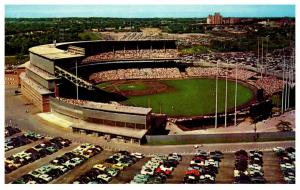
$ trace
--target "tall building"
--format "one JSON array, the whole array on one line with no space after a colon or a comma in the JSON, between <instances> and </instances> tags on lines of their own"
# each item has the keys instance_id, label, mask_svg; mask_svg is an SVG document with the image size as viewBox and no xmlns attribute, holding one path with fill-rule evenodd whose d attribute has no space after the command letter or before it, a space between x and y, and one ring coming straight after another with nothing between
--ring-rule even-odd
<instances>
[{"instance_id":1,"label":"tall building","mask_svg":"<svg viewBox=\"0 0 300 190\"><path fill-rule=\"evenodd\" d=\"M207 24L223 24L223 18L220 13L216 13L213 15L209 15L207 18Z\"/></svg>"}]
</instances>

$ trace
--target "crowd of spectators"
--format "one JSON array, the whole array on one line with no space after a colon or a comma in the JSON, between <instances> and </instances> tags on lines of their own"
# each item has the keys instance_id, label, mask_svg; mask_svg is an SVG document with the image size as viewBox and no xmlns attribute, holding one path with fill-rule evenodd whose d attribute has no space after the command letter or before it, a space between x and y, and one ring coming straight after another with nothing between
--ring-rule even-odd
<instances>
[{"instance_id":1,"label":"crowd of spectators","mask_svg":"<svg viewBox=\"0 0 300 190\"><path fill-rule=\"evenodd\" d=\"M70 99L58 97L55 97L59 100L70 104L81 106L79 105L84 105L89 101L83 100L79 100L81 99L76 100L78 99Z\"/></svg>"},{"instance_id":2,"label":"crowd of spectators","mask_svg":"<svg viewBox=\"0 0 300 190\"><path fill-rule=\"evenodd\" d=\"M226 74L226 70L225 70L221 68L216 68L212 67L210 68L194 67L188 67L186 70L187 75L190 77L201 77L216 76L218 74L220 76L225 76Z\"/></svg>"},{"instance_id":3,"label":"crowd of spectators","mask_svg":"<svg viewBox=\"0 0 300 190\"><path fill-rule=\"evenodd\" d=\"M177 58L177 50L175 49L141 49L137 50L118 50L109 52L105 52L101 53L91 56L89 56L82 61L82 64L93 62L109 60L126 60L145 59L161 59L165 58L168 59L173 58Z\"/></svg>"},{"instance_id":4,"label":"crowd of spectators","mask_svg":"<svg viewBox=\"0 0 300 190\"><path fill-rule=\"evenodd\" d=\"M260 78L257 80L253 82L249 82L251 83L258 88L264 89L265 94L267 95L271 95L282 90L283 85L283 81L276 78L277 77L273 77L269 76L271 77L266 77Z\"/></svg>"},{"instance_id":5,"label":"crowd of spectators","mask_svg":"<svg viewBox=\"0 0 300 190\"><path fill-rule=\"evenodd\" d=\"M188 67L186 70L187 75L190 77L203 77L216 76L218 73L218 76L225 77L226 75L226 71L228 74L228 78L230 78L235 79L236 75L236 70L234 69L229 69L227 70L224 68L208 67L210 68L194 67ZM243 69L237 69L237 79L245 81L252 77L256 75L256 73L254 72Z\"/></svg>"},{"instance_id":6,"label":"crowd of spectators","mask_svg":"<svg viewBox=\"0 0 300 190\"><path fill-rule=\"evenodd\" d=\"M99 83L99 82L116 80L131 79L151 79L166 78L170 79L171 78L182 78L182 76L178 68L143 68L139 69L135 68L136 69L124 69L112 70L94 73L90 75L89 80L95 83Z\"/></svg>"},{"instance_id":7,"label":"crowd of spectators","mask_svg":"<svg viewBox=\"0 0 300 190\"><path fill-rule=\"evenodd\" d=\"M89 80L96 83L107 81L121 80L128 79L157 79L161 78L168 79L180 78L184 78L184 76L191 77L208 77L217 75L221 77L225 77L227 71L229 79L235 79L236 75L236 69L230 69L211 67L204 68L202 67L188 67L185 73L181 73L178 68L158 68L124 69L112 70L94 73L90 75ZM253 85L259 89L264 89L266 95L271 95L282 90L283 81L275 77L271 76L265 76L261 78L259 74L259 76L255 72L243 69L237 69L237 79L247 82Z\"/></svg>"},{"instance_id":8,"label":"crowd of spectators","mask_svg":"<svg viewBox=\"0 0 300 190\"><path fill-rule=\"evenodd\" d=\"M255 73L255 72L244 69L237 69L237 78L239 80L245 81L252 77L256 75L258 73ZM228 78L235 78L236 76L236 70L234 69L232 69L228 74Z\"/></svg>"}]
</instances>

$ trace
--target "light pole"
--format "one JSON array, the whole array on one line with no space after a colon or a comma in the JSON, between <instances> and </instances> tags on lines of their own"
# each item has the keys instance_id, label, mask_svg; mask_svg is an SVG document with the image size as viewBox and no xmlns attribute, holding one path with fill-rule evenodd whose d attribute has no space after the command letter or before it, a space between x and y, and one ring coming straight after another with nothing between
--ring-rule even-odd
<instances>
[{"instance_id":1,"label":"light pole","mask_svg":"<svg viewBox=\"0 0 300 190\"><path fill-rule=\"evenodd\" d=\"M217 105L218 97L217 99L218 89L218 60L217 63L217 69L216 73L217 71L216 76L216 91L215 89L216 95L216 100L215 103L216 101L215 110L215 128L217 128L217 109L218 111Z\"/></svg>"},{"instance_id":2,"label":"light pole","mask_svg":"<svg viewBox=\"0 0 300 190\"><path fill-rule=\"evenodd\" d=\"M226 69L226 78L225 91L226 91L225 94L225 129L227 126L227 96L228 88L227 90L228 85L227 87L228 77L228 66ZM228 65L228 59L227 61L227 67Z\"/></svg>"},{"instance_id":3,"label":"light pole","mask_svg":"<svg viewBox=\"0 0 300 190\"><path fill-rule=\"evenodd\" d=\"M235 127L237 124L237 107L236 109L237 105L237 64L236 62L235 75L235 117L234 121L235 123Z\"/></svg>"},{"instance_id":4,"label":"light pole","mask_svg":"<svg viewBox=\"0 0 300 190\"><path fill-rule=\"evenodd\" d=\"M78 101L79 98L78 85L78 80L77 82L78 77L77 68L77 59L76 61L76 67L75 65L76 73L76 82L77 80L76 85L76 95Z\"/></svg>"}]
</instances>

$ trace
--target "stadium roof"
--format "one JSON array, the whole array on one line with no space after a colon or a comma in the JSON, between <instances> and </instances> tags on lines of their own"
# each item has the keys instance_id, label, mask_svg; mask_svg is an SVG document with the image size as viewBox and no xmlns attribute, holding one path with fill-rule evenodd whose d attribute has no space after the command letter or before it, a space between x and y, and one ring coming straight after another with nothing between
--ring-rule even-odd
<instances>
[{"instance_id":1,"label":"stadium roof","mask_svg":"<svg viewBox=\"0 0 300 190\"><path fill-rule=\"evenodd\" d=\"M28 61L24 63L17 66L17 68L22 69L20 68L24 68L30 64L30 61Z\"/></svg>"},{"instance_id":2,"label":"stadium roof","mask_svg":"<svg viewBox=\"0 0 300 190\"><path fill-rule=\"evenodd\" d=\"M147 130L145 129L134 129L122 127L111 126L100 124L90 123L81 121L83 122L79 123L75 123L70 127L79 129L95 131L104 133L109 134L117 135L122 136L137 138L139 139L143 137L147 132Z\"/></svg>"},{"instance_id":3,"label":"stadium roof","mask_svg":"<svg viewBox=\"0 0 300 190\"><path fill-rule=\"evenodd\" d=\"M125 113L130 113L135 114L146 115L151 112L152 108L148 108L138 107L128 106L115 104L111 104L95 102L87 102L86 104L81 107L90 108L104 110L109 111Z\"/></svg>"},{"instance_id":4,"label":"stadium roof","mask_svg":"<svg viewBox=\"0 0 300 190\"><path fill-rule=\"evenodd\" d=\"M68 52L67 51L56 48L53 44L48 44L46 45L42 45L33 47L28 50L31 52L40 55L51 60L61 59L72 58L83 57L83 55L81 54L76 54Z\"/></svg>"}]
</instances>

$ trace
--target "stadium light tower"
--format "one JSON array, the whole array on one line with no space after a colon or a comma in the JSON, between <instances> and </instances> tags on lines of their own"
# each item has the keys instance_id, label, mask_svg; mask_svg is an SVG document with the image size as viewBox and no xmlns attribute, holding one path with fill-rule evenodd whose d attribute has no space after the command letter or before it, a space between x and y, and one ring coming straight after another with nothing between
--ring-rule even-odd
<instances>
[{"instance_id":1,"label":"stadium light tower","mask_svg":"<svg viewBox=\"0 0 300 190\"><path fill-rule=\"evenodd\" d=\"M79 98L78 86L78 82L76 82L76 95L77 101ZM76 71L76 80L78 77L77 68L78 70L77 65L77 59L76 61L75 69Z\"/></svg>"},{"instance_id":2,"label":"stadium light tower","mask_svg":"<svg viewBox=\"0 0 300 190\"><path fill-rule=\"evenodd\" d=\"M267 35L266 38L266 43L267 41L266 48L266 57L265 55L266 63L265 61L266 65L265 69L265 74L267 74L267 69L266 68L268 68L269 64L268 59L268 55L269 41L269 35Z\"/></svg>"},{"instance_id":3,"label":"stadium light tower","mask_svg":"<svg viewBox=\"0 0 300 190\"><path fill-rule=\"evenodd\" d=\"M261 77L262 79L263 66L263 39L262 37L262 41L261 44L262 42L262 47L261 60Z\"/></svg>"},{"instance_id":4,"label":"stadium light tower","mask_svg":"<svg viewBox=\"0 0 300 190\"><path fill-rule=\"evenodd\" d=\"M228 58L227 60L226 74L226 78L225 91L226 91L225 94L225 119L224 117L225 121L225 129L227 126L227 100L228 86Z\"/></svg>"},{"instance_id":5,"label":"stadium light tower","mask_svg":"<svg viewBox=\"0 0 300 190\"><path fill-rule=\"evenodd\" d=\"M284 61L282 69L282 79L283 83L282 87L282 98L281 111L283 114L284 110L284 88L285 84L284 83L285 83L284 79L285 75L284 76L285 72L284 74L285 66L285 59L284 57Z\"/></svg>"},{"instance_id":6,"label":"stadium light tower","mask_svg":"<svg viewBox=\"0 0 300 190\"><path fill-rule=\"evenodd\" d=\"M236 110L237 104L237 62L234 64L236 64L235 73L235 117L234 121L235 123L235 127L237 124L237 108Z\"/></svg>"},{"instance_id":7,"label":"stadium light tower","mask_svg":"<svg viewBox=\"0 0 300 190\"><path fill-rule=\"evenodd\" d=\"M287 95L288 91L287 89L288 85L288 66L289 65L285 64L285 87L284 92L285 90L285 94L284 99L285 97L284 102L284 111L286 111L287 107L287 97L288 99Z\"/></svg>"},{"instance_id":8,"label":"stadium light tower","mask_svg":"<svg viewBox=\"0 0 300 190\"><path fill-rule=\"evenodd\" d=\"M259 64L259 60L260 62L259 57L259 36L258 38L258 50L257 54L258 52L257 63L256 67L258 70Z\"/></svg>"},{"instance_id":9,"label":"stadium light tower","mask_svg":"<svg viewBox=\"0 0 300 190\"><path fill-rule=\"evenodd\" d=\"M216 67L217 65L217 69L216 72L217 70L216 77L216 100L215 104L216 102L215 109L215 128L217 128L217 109L218 111L217 105L218 97L217 99L218 95L217 97L218 91L218 73L219 75L218 70L218 61L217 61L216 65L217 63Z\"/></svg>"},{"instance_id":10,"label":"stadium light tower","mask_svg":"<svg viewBox=\"0 0 300 190\"><path fill-rule=\"evenodd\" d=\"M287 93L287 110L289 108L289 104L290 94L290 90L291 76L291 58L289 59L288 74L288 81L287 86L288 84L287 88L288 86Z\"/></svg>"}]
</instances>

